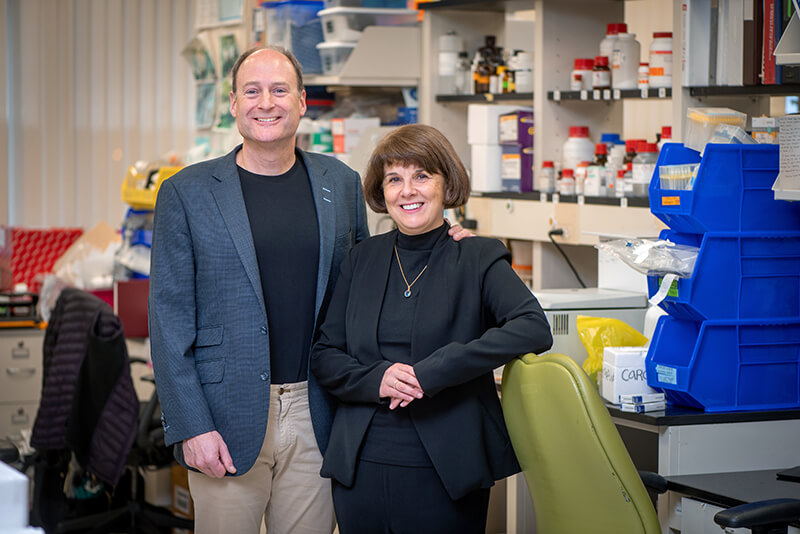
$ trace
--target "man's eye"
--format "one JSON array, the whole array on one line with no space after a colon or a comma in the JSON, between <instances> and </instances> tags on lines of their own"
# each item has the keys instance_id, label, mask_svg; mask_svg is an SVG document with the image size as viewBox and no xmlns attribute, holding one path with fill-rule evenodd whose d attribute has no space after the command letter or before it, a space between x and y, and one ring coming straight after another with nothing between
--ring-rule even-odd
<instances>
[{"instance_id":1,"label":"man's eye","mask_svg":"<svg viewBox=\"0 0 800 534\"><path fill-rule=\"evenodd\" d=\"M257 94L257 90L253 89L247 89L244 94L248 96L256 95Z\"/></svg>"}]
</instances>

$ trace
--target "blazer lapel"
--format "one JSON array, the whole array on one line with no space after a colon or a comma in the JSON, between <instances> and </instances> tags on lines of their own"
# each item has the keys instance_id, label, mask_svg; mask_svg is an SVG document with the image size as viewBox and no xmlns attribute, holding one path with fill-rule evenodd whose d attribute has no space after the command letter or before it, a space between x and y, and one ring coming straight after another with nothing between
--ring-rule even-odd
<instances>
[{"instance_id":1,"label":"blazer lapel","mask_svg":"<svg viewBox=\"0 0 800 534\"><path fill-rule=\"evenodd\" d=\"M260 276L251 229L244 200L235 159L239 147L236 147L223 161L218 167L214 176L220 183L212 192L214 196L223 219L262 309L265 315L266 310L263 298L263 291L260 281Z\"/></svg>"},{"instance_id":2,"label":"blazer lapel","mask_svg":"<svg viewBox=\"0 0 800 534\"><path fill-rule=\"evenodd\" d=\"M324 298L329 279L335 243L336 211L334 189L335 185L332 178L324 167L316 164L301 150L297 150L297 154L301 157L308 173L318 221L319 233L319 255L315 315L317 317Z\"/></svg>"}]
</instances>

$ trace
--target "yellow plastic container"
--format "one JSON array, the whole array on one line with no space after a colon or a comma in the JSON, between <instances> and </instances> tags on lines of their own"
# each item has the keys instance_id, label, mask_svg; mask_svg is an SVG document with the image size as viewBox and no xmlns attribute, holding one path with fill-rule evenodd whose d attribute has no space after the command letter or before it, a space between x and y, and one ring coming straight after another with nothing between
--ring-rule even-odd
<instances>
[{"instance_id":1,"label":"yellow plastic container","mask_svg":"<svg viewBox=\"0 0 800 534\"><path fill-rule=\"evenodd\" d=\"M122 186L122 200L136 210L154 210L156 200L159 188L164 181L182 169L182 167L176 166L149 167L142 172L138 171L135 166L131 166L128 170Z\"/></svg>"}]
</instances>

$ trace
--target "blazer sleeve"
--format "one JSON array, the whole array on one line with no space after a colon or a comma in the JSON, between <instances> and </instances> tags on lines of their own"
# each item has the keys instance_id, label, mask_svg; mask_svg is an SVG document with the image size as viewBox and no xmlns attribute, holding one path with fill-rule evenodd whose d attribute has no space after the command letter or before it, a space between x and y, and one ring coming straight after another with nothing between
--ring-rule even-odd
<instances>
[{"instance_id":1,"label":"blazer sleeve","mask_svg":"<svg viewBox=\"0 0 800 534\"><path fill-rule=\"evenodd\" d=\"M332 394L343 402L354 403L380 403L379 391L381 381L386 370L390 367L391 363L381 358L377 358L372 362L365 364L348 352L346 315L349 295L353 276L353 252L352 249L341 263L340 272L325 318L320 328L318 339L312 350L311 359L311 368L321 384Z\"/></svg>"},{"instance_id":2,"label":"blazer sleeve","mask_svg":"<svg viewBox=\"0 0 800 534\"><path fill-rule=\"evenodd\" d=\"M149 306L149 328L152 359L167 445L213 430L215 426L196 370L193 355L196 335L195 258L186 209L178 191L171 180L166 180L160 189L156 203L151 258Z\"/></svg>"},{"instance_id":3,"label":"blazer sleeve","mask_svg":"<svg viewBox=\"0 0 800 534\"><path fill-rule=\"evenodd\" d=\"M508 260L508 250L497 240L487 240L480 254L480 271L483 275L480 287L474 288L481 293L482 307L495 326L490 327L479 337L466 343L450 343L436 350L424 359L414 365L415 373L425 394L431 397L445 389L468 382L528 352L539 353L546 351L552 346L552 336L549 324L539 303L513 270Z\"/></svg>"}]
</instances>

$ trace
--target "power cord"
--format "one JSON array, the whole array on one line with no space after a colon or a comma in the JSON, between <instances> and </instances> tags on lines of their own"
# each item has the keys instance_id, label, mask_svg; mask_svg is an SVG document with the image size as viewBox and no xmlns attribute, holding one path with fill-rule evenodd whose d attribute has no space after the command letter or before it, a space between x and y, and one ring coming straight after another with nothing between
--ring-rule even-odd
<instances>
[{"instance_id":1,"label":"power cord","mask_svg":"<svg viewBox=\"0 0 800 534\"><path fill-rule=\"evenodd\" d=\"M555 241L553 236L557 235L562 237L564 233L563 229L557 228L555 229L551 229L548 233L549 238L552 243L563 257L574 274L576 278L582 287L585 288L587 287L570 260L557 242Z\"/></svg>"}]
</instances>

